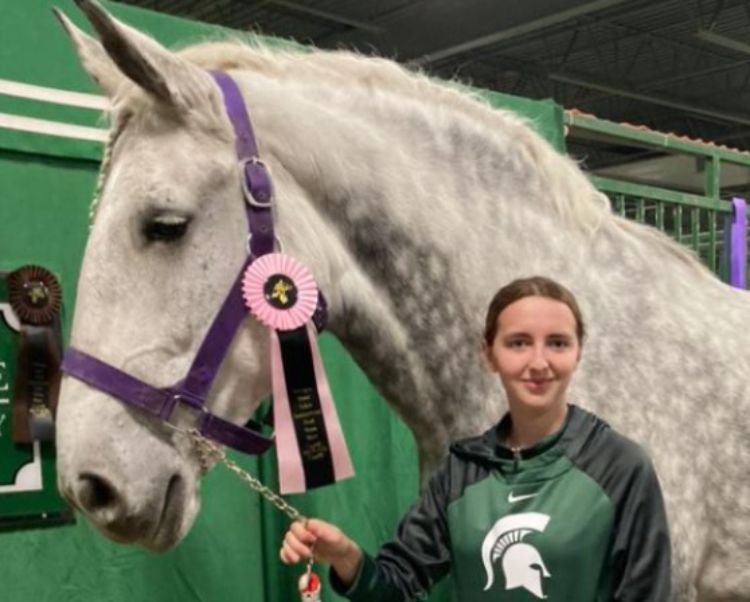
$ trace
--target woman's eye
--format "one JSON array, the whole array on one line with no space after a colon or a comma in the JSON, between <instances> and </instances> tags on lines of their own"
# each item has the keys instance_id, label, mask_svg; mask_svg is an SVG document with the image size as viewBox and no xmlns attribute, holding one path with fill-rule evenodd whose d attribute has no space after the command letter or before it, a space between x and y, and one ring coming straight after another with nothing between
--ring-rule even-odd
<instances>
[{"instance_id":1,"label":"woman's eye","mask_svg":"<svg viewBox=\"0 0 750 602\"><path fill-rule=\"evenodd\" d=\"M507 343L507 344L509 348L514 349L518 349L524 347L526 343L526 341L522 340L512 340Z\"/></svg>"},{"instance_id":2,"label":"woman's eye","mask_svg":"<svg viewBox=\"0 0 750 602\"><path fill-rule=\"evenodd\" d=\"M553 340L549 343L551 347L555 348L556 349L563 349L568 347L570 343L566 340L559 339L557 340Z\"/></svg>"},{"instance_id":3,"label":"woman's eye","mask_svg":"<svg viewBox=\"0 0 750 602\"><path fill-rule=\"evenodd\" d=\"M147 241L152 242L163 242L167 243L174 242L183 237L187 230L190 221L189 218L182 216L157 216L147 221L144 226L143 233Z\"/></svg>"}]
</instances>

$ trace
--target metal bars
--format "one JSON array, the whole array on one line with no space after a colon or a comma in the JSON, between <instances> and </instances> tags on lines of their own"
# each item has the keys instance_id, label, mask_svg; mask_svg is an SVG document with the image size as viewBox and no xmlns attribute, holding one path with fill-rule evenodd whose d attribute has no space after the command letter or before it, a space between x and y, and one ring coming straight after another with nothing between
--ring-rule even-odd
<instances>
[{"instance_id":1,"label":"metal bars","mask_svg":"<svg viewBox=\"0 0 750 602\"><path fill-rule=\"evenodd\" d=\"M613 142L656 151L662 154L679 154L693 157L703 165L704 177L702 194L694 194L658 187L591 175L592 183L609 197L614 213L629 219L652 226L669 235L679 243L691 247L708 268L726 282L729 278L730 249L725 247L730 244L728 232L734 213L734 204L722 198L722 165L728 163L750 168L750 154L648 130L644 130L566 111L564 115L564 123L569 135L574 129L578 138Z\"/></svg>"},{"instance_id":2,"label":"metal bars","mask_svg":"<svg viewBox=\"0 0 750 602\"><path fill-rule=\"evenodd\" d=\"M613 212L625 218L654 227L667 234L680 243L692 248L709 269L721 276L725 273L721 260L724 247L724 225L727 217L732 215L733 208L730 202L719 199L712 199L684 193L596 176L590 177L598 189L607 194L610 199Z\"/></svg>"}]
</instances>

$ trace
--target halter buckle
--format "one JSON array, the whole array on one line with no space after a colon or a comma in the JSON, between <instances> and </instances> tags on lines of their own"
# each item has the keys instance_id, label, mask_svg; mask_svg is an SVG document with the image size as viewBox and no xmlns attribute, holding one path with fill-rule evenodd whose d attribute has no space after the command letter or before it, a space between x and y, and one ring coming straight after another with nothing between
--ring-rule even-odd
<instances>
[{"instance_id":1,"label":"halter buckle","mask_svg":"<svg viewBox=\"0 0 750 602\"><path fill-rule=\"evenodd\" d=\"M246 201L249 205L257 208L268 209L272 207L273 193L273 185L265 163L257 157L242 158L239 162L241 173L241 181L243 193Z\"/></svg>"},{"instance_id":2,"label":"halter buckle","mask_svg":"<svg viewBox=\"0 0 750 602\"><path fill-rule=\"evenodd\" d=\"M209 414L202 401L182 393L178 393L171 396L166 406L162 417L165 423L176 430L182 431L194 429L200 432L202 428L205 418Z\"/></svg>"}]
</instances>

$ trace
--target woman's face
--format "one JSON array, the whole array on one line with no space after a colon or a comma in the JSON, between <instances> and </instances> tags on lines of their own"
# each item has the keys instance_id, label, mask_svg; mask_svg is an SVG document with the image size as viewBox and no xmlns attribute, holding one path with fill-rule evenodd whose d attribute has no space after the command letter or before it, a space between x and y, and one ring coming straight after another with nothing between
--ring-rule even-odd
<instances>
[{"instance_id":1,"label":"woman's face","mask_svg":"<svg viewBox=\"0 0 750 602\"><path fill-rule=\"evenodd\" d=\"M496 335L492 345L485 348L486 358L491 371L498 373L512 408L542 411L565 404L568 385L580 359L581 347L576 334L576 320L570 308L562 302L545 297L532 296L521 299L507 306L499 315Z\"/></svg>"}]
</instances>

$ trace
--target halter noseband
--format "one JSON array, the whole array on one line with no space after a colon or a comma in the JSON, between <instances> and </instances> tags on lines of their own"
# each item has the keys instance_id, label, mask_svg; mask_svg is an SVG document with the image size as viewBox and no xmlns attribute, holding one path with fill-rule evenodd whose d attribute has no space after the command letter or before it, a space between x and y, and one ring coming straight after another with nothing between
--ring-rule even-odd
<instances>
[{"instance_id":1,"label":"halter noseband","mask_svg":"<svg viewBox=\"0 0 750 602\"><path fill-rule=\"evenodd\" d=\"M219 443L248 454L261 454L273 444L274 438L232 423L210 412L205 403L208 393L238 329L248 312L242 296L241 283L246 269L255 259L274 251L274 228L272 212L273 188L267 168L260 159L250 119L242 96L234 80L224 72L215 71L210 73L221 89L227 114L233 126L236 138L235 145L242 173L242 183L248 227L248 255L224 302L212 323L184 379L167 388L156 388L80 350L70 347L65 352L61 368L64 372L102 391L128 405L170 422L177 406L184 406L194 417L194 428L202 435ZM327 318L326 303L321 292L313 319L318 331L323 330Z\"/></svg>"}]
</instances>

